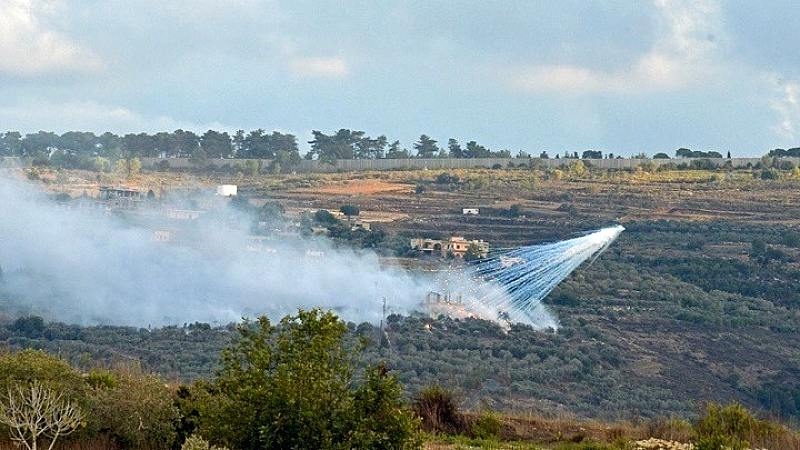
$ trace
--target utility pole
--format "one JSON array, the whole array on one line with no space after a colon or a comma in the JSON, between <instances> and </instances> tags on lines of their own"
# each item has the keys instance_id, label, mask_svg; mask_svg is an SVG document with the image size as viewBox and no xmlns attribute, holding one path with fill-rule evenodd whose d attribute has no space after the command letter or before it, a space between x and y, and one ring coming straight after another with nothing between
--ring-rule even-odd
<instances>
[{"instance_id":1,"label":"utility pole","mask_svg":"<svg viewBox=\"0 0 800 450\"><path fill-rule=\"evenodd\" d=\"M384 323L386 320L386 298L382 296L382 316L380 326L380 330L383 331L384 329Z\"/></svg>"}]
</instances>

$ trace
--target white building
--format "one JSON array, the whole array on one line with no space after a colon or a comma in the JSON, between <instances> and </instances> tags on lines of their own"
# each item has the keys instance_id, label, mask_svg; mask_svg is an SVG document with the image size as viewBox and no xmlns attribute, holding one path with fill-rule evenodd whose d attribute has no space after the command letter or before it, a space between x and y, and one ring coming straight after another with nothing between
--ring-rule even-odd
<instances>
[{"instance_id":1,"label":"white building","mask_svg":"<svg viewBox=\"0 0 800 450\"><path fill-rule=\"evenodd\" d=\"M237 185L218 185L216 189L216 195L223 196L237 196Z\"/></svg>"}]
</instances>

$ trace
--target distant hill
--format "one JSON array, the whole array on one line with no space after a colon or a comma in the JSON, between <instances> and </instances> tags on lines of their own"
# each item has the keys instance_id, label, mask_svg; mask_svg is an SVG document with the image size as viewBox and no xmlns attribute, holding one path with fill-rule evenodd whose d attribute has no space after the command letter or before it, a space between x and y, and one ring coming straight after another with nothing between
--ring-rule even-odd
<instances>
[{"instance_id":1,"label":"distant hill","mask_svg":"<svg viewBox=\"0 0 800 450\"><path fill-rule=\"evenodd\" d=\"M305 184L303 175L244 179L238 189L257 198L279 202L287 208L338 208L345 203L359 206L363 216L373 212L392 213L398 219L380 224L389 237L436 232L489 240L491 246L504 247L562 239L621 221L627 230L593 265L581 267L545 300L560 317L561 327L553 333L515 326L507 333L491 323L475 320L458 321L392 316L385 336L368 324L352 324L352 333L371 339L363 361L384 360L404 384L407 396L435 383L454 390L467 408L575 414L586 417L619 418L694 414L705 400L739 401L756 411L800 419L800 240L800 200L797 196L800 180L790 171L776 171L776 179L763 179L757 171L591 171L579 173L520 170L465 170L445 172L457 177L437 183L441 170L358 175L410 187L407 191L377 189L345 195L335 188L323 193L316 188L327 185L344 186L351 174L330 175ZM228 331L198 324L149 330L114 327L80 327L48 323L21 324L11 316L0 330L0 338L12 347L43 347L78 364L88 365L130 358L171 379L190 379L212 375L217 353L230 337ZM462 207L481 208L478 216L461 214ZM502 213L511 205L519 205L516 218ZM412 186L426 186L416 194Z\"/></svg>"}]
</instances>

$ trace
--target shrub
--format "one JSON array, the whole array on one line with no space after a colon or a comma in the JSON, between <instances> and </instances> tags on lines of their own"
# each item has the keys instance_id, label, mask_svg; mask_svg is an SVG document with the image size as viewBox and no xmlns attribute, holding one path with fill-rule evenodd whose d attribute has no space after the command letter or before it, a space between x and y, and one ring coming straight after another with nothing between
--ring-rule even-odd
<instances>
[{"instance_id":1,"label":"shrub","mask_svg":"<svg viewBox=\"0 0 800 450\"><path fill-rule=\"evenodd\" d=\"M800 232L792 230L789 230L783 234L782 239L783 244L787 246L787 247L800 248Z\"/></svg>"},{"instance_id":2,"label":"shrub","mask_svg":"<svg viewBox=\"0 0 800 450\"><path fill-rule=\"evenodd\" d=\"M503 426L501 420L494 414L490 412L487 412L472 422L470 426L470 431L473 437L481 439L495 439L499 437Z\"/></svg>"},{"instance_id":3,"label":"shrub","mask_svg":"<svg viewBox=\"0 0 800 450\"><path fill-rule=\"evenodd\" d=\"M748 448L749 442L754 440L767 425L757 419L741 405L736 403L724 406L712 402L708 404L705 414L698 419L695 425L695 430L697 434L697 448L710 450L715 449L730 448L734 450Z\"/></svg>"},{"instance_id":4,"label":"shrub","mask_svg":"<svg viewBox=\"0 0 800 450\"><path fill-rule=\"evenodd\" d=\"M353 205L344 205L340 207L340 212L345 215L349 217L352 216L357 216L360 214L360 210L357 206Z\"/></svg>"},{"instance_id":5,"label":"shrub","mask_svg":"<svg viewBox=\"0 0 800 450\"><path fill-rule=\"evenodd\" d=\"M96 371L87 378L91 387L88 393L87 418L87 426L91 432L108 435L120 448L132 448L169 449L175 440L176 434L174 426L178 418L178 414L164 382L155 376L146 374L135 368L127 368L113 371Z\"/></svg>"},{"instance_id":6,"label":"shrub","mask_svg":"<svg viewBox=\"0 0 800 450\"><path fill-rule=\"evenodd\" d=\"M394 449L417 448L421 445L418 434L418 421L409 410L403 408L399 401L401 394L401 387L391 375L390 377L382 364L374 368L368 367L366 373L366 379L363 385L357 389L354 395L352 429L349 433L348 443L351 448L387 448Z\"/></svg>"},{"instance_id":7,"label":"shrub","mask_svg":"<svg viewBox=\"0 0 800 450\"><path fill-rule=\"evenodd\" d=\"M760 174L760 178L763 180L774 180L778 179L778 175L775 171L769 170L762 170Z\"/></svg>"},{"instance_id":8,"label":"shrub","mask_svg":"<svg viewBox=\"0 0 800 450\"><path fill-rule=\"evenodd\" d=\"M337 224L339 220L328 211L326 210L319 210L314 213L313 220L318 224L325 225L325 226Z\"/></svg>"},{"instance_id":9,"label":"shrub","mask_svg":"<svg viewBox=\"0 0 800 450\"><path fill-rule=\"evenodd\" d=\"M413 402L412 407L415 412L421 419L421 426L425 431L434 432L440 432L450 434L456 434L461 433L464 429L464 420L459 410L456 402L452 393L438 386L434 386L424 389L421 393Z\"/></svg>"},{"instance_id":10,"label":"shrub","mask_svg":"<svg viewBox=\"0 0 800 450\"><path fill-rule=\"evenodd\" d=\"M256 323L246 322L237 328L239 335L232 345L223 350L220 374L214 383L204 386L196 386L194 392L181 403L184 416L196 413L195 428L213 442L219 442L239 449L286 448L392 448L396 449L417 448L422 444L416 440L417 425L411 412L404 409L400 402L401 385L381 367L367 370L362 383L356 389L350 353L343 347L347 326L334 315L316 309L283 318L279 325L272 325L267 317L260 317Z\"/></svg>"},{"instance_id":11,"label":"shrub","mask_svg":"<svg viewBox=\"0 0 800 450\"><path fill-rule=\"evenodd\" d=\"M447 184L456 183L460 182L460 178L456 175L451 175L447 173L441 173L441 174L437 176L436 181L437 184Z\"/></svg>"},{"instance_id":12,"label":"shrub","mask_svg":"<svg viewBox=\"0 0 800 450\"><path fill-rule=\"evenodd\" d=\"M210 445L208 441L204 440L201 436L197 435L193 435L188 437L182 445L180 450L228 450L224 447L218 447Z\"/></svg>"},{"instance_id":13,"label":"shrub","mask_svg":"<svg viewBox=\"0 0 800 450\"><path fill-rule=\"evenodd\" d=\"M651 421L646 425L645 430L648 437L671 441L686 442L691 439L693 432L692 425L683 420L673 418L665 419L662 418Z\"/></svg>"},{"instance_id":14,"label":"shrub","mask_svg":"<svg viewBox=\"0 0 800 450\"><path fill-rule=\"evenodd\" d=\"M8 387L19 381L27 382L33 380L45 381L50 387L61 390L67 398L84 399L85 386L80 375L64 361L38 350L25 350L15 353L0 353L0 393L8 392Z\"/></svg>"},{"instance_id":15,"label":"shrub","mask_svg":"<svg viewBox=\"0 0 800 450\"><path fill-rule=\"evenodd\" d=\"M118 378L112 372L101 370L94 370L85 378L90 387L94 389L100 389L104 388L109 389L113 389L117 387L118 383Z\"/></svg>"}]
</instances>

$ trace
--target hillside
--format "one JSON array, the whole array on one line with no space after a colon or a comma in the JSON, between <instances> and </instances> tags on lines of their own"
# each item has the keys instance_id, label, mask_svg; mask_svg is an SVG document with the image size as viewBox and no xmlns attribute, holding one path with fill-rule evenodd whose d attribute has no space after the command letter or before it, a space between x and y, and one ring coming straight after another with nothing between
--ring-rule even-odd
<instances>
[{"instance_id":1,"label":"hillside","mask_svg":"<svg viewBox=\"0 0 800 450\"><path fill-rule=\"evenodd\" d=\"M561 326L556 332L514 327L507 334L495 325L477 320L455 321L392 316L386 340L368 325L352 324L353 333L371 337L363 360L385 360L396 373L410 396L431 383L453 388L466 407L552 414L569 413L584 417L631 418L694 414L705 400L739 401L756 410L796 418L800 413L800 240L800 179L784 171L777 180L763 180L753 171L594 171L564 169L563 173L522 169L394 172L199 179L186 174L144 174L121 183L142 190L233 181L255 203L278 201L290 216L302 210L337 209L346 203L359 206L362 218L376 220L374 227L389 236L375 246L384 253L397 244L388 237L455 235L488 240L492 247L508 247L563 239L618 222L628 229L597 262L580 268L546 299L560 319ZM193 379L214 373L213 355L228 341L228 331L199 325L149 331L116 327L80 327L46 324L32 331L9 318L0 336L12 347L42 347L79 363L133 359L171 379ZM52 177L47 187L55 192L82 193L100 184L88 174L77 172ZM481 208L477 217L460 214L464 207Z\"/></svg>"}]
</instances>

